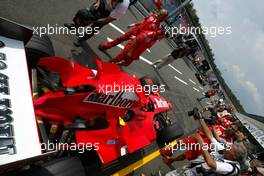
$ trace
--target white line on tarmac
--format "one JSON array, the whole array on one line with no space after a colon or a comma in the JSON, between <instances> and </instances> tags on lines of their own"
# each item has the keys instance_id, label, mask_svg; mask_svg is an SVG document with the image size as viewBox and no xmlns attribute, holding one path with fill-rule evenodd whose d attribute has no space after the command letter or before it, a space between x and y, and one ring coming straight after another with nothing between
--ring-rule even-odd
<instances>
[{"instance_id":1,"label":"white line on tarmac","mask_svg":"<svg viewBox=\"0 0 264 176\"><path fill-rule=\"evenodd\" d=\"M154 64L153 63L147 59L141 56L140 55L139 59L145 62L150 65ZM124 49L124 46L120 44L116 46L120 47L118 48ZM108 42L109 41L113 41L111 38L107 37Z\"/></svg>"},{"instance_id":2,"label":"white line on tarmac","mask_svg":"<svg viewBox=\"0 0 264 176\"><path fill-rule=\"evenodd\" d=\"M188 85L186 82L175 76L174 77L174 78L186 85Z\"/></svg>"},{"instance_id":3,"label":"white line on tarmac","mask_svg":"<svg viewBox=\"0 0 264 176\"><path fill-rule=\"evenodd\" d=\"M153 63L145 58L141 56L140 55L139 59L149 64L150 65L154 64Z\"/></svg>"},{"instance_id":4,"label":"white line on tarmac","mask_svg":"<svg viewBox=\"0 0 264 176\"><path fill-rule=\"evenodd\" d=\"M180 74L182 74L182 72L181 72L170 64L167 65L170 67L174 70Z\"/></svg>"},{"instance_id":5,"label":"white line on tarmac","mask_svg":"<svg viewBox=\"0 0 264 176\"><path fill-rule=\"evenodd\" d=\"M194 87L192 88L198 92L201 92L196 88Z\"/></svg>"},{"instance_id":6,"label":"white line on tarmac","mask_svg":"<svg viewBox=\"0 0 264 176\"><path fill-rule=\"evenodd\" d=\"M195 85L197 84L193 81L194 80L189 79L189 81Z\"/></svg>"},{"instance_id":7,"label":"white line on tarmac","mask_svg":"<svg viewBox=\"0 0 264 176\"><path fill-rule=\"evenodd\" d=\"M199 86L200 89L203 90L205 89Z\"/></svg>"},{"instance_id":8,"label":"white line on tarmac","mask_svg":"<svg viewBox=\"0 0 264 176\"><path fill-rule=\"evenodd\" d=\"M124 34L125 32L118 27L112 23L109 23L109 25L121 33ZM151 53L150 49L147 49L148 52Z\"/></svg>"},{"instance_id":9,"label":"white line on tarmac","mask_svg":"<svg viewBox=\"0 0 264 176\"><path fill-rule=\"evenodd\" d=\"M113 23L109 23L109 25L121 33L124 34L126 32L123 31L115 25Z\"/></svg>"},{"instance_id":10,"label":"white line on tarmac","mask_svg":"<svg viewBox=\"0 0 264 176\"><path fill-rule=\"evenodd\" d=\"M122 49L124 49L124 46L120 44L117 45L117 46ZM110 42L114 40L112 39L108 37L107 36L107 40Z\"/></svg>"}]
</instances>

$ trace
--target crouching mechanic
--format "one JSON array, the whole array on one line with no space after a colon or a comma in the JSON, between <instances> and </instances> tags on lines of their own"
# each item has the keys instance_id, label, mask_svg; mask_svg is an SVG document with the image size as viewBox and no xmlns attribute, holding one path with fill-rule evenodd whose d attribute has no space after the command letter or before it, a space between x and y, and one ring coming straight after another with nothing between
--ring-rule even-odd
<instances>
[{"instance_id":1,"label":"crouching mechanic","mask_svg":"<svg viewBox=\"0 0 264 176\"><path fill-rule=\"evenodd\" d=\"M207 91L203 97L202 97L197 98L197 102L198 100L199 102L203 100L204 99L212 97L216 95L217 91L215 89L211 89Z\"/></svg>"},{"instance_id":2,"label":"crouching mechanic","mask_svg":"<svg viewBox=\"0 0 264 176\"><path fill-rule=\"evenodd\" d=\"M245 167L248 154L247 155L248 151L246 147L243 143L239 143L227 145L222 139L221 143L215 138L202 117L200 115L199 120L202 129L204 133L210 141L211 143L208 147L208 144L204 143L203 138L198 134L195 135L200 148L202 149L202 155L195 159L189 162L191 163L184 171L179 174L177 170L167 173L167 176L184 175L192 176L201 175L226 175L230 176L239 175L240 169Z\"/></svg>"},{"instance_id":3,"label":"crouching mechanic","mask_svg":"<svg viewBox=\"0 0 264 176\"><path fill-rule=\"evenodd\" d=\"M152 66L157 69L160 69L166 65L170 64L171 63L175 60L179 58L183 58L183 57L187 56L193 52L195 51L191 48L191 47L184 43L183 43L180 45L169 54L167 55L163 58L158 60L154 63L153 64Z\"/></svg>"},{"instance_id":4,"label":"crouching mechanic","mask_svg":"<svg viewBox=\"0 0 264 176\"><path fill-rule=\"evenodd\" d=\"M90 38L96 33L105 25L109 24L109 23L122 17L126 12L128 8L130 1L128 0L96 0L96 2L92 4L89 8L82 9L77 12L73 20L74 24L72 23L65 23L64 26L70 29L74 28L85 27L89 25L91 25L92 32L88 34L86 33L85 32L84 36L79 38L77 42L74 43L75 46L79 47L81 42L82 42Z\"/></svg>"}]
</instances>

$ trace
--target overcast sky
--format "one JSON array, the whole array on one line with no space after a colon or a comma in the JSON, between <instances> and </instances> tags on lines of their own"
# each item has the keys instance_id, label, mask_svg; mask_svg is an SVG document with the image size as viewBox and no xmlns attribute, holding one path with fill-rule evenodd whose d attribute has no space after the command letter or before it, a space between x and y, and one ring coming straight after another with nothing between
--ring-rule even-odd
<instances>
[{"instance_id":1,"label":"overcast sky","mask_svg":"<svg viewBox=\"0 0 264 176\"><path fill-rule=\"evenodd\" d=\"M226 27L231 26L232 34L230 35L220 35L214 38L209 36L206 37L209 41L215 55L216 63L223 74L223 76L228 84L241 102L247 112L255 114L264 115L264 0L249 0L245 1L239 0L193 0L196 9L202 25L207 27L214 26L221 26Z\"/></svg>"}]
</instances>

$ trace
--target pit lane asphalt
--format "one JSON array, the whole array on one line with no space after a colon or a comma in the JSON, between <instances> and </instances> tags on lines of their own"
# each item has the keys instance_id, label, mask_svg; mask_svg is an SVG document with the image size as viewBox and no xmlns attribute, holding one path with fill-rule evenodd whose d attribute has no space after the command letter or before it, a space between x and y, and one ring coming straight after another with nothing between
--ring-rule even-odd
<instances>
[{"instance_id":1,"label":"pit lane asphalt","mask_svg":"<svg viewBox=\"0 0 264 176\"><path fill-rule=\"evenodd\" d=\"M197 122L187 116L187 112L195 106L201 107L201 104L197 102L196 98L202 96L202 93L206 91L208 87L200 88L202 87L198 82L194 75L194 70L188 60L178 59L169 66L166 66L160 70L160 74L170 88L170 90L162 94L174 104L174 109L171 117L173 121L181 124L184 130L186 135L191 133L198 128ZM89 7L92 1L84 0L65 1L63 0L47 0L43 1L39 0L29 0L25 1L17 0L1 0L0 11L0 16L25 25L37 27L46 26L49 24L53 26L57 25L62 27L64 22L71 22L71 20L78 9ZM121 35L120 31L127 31L126 26L144 18L135 7L131 7L124 17L117 21L113 22L114 25L108 25L103 28L99 34L88 40L86 45L81 48L77 48L73 46L73 42L78 37L69 35L50 35L55 49L56 55L69 58L72 52L82 52L84 50L89 56L82 60L89 60L89 57L93 55L96 55L105 60L109 60L109 56L114 57L120 50L119 46L107 51L108 55L96 49L99 43L107 41L107 38L113 39ZM168 44L167 40L163 39L150 49L150 52L146 51L142 56L149 61L152 62L163 57L171 52L172 48ZM138 175L141 173L145 173L145 175L149 175L160 170L164 172L171 170L166 165L162 163L160 156L146 165L137 170L130 175ZM132 65L124 69L137 76L152 75L157 75L150 64L141 60L137 60ZM177 162L172 165L176 168L180 166L181 162Z\"/></svg>"}]
</instances>

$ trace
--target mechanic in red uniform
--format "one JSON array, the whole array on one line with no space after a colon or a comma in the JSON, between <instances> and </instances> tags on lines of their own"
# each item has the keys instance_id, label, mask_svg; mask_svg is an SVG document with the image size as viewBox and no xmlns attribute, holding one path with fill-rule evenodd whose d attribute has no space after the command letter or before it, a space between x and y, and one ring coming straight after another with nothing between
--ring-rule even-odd
<instances>
[{"instance_id":1,"label":"mechanic in red uniform","mask_svg":"<svg viewBox=\"0 0 264 176\"><path fill-rule=\"evenodd\" d=\"M181 161L185 159L190 160L188 161L193 160L195 159L202 154L202 151L194 147L190 149L188 149L188 146L193 146L197 143L197 139L194 137L187 137L183 139L176 145L183 145L187 146L186 151L186 152L180 155L175 158L172 158L173 153L172 149L166 149L168 148L162 149L161 148L160 152L163 157L163 160L165 164L169 165L173 163L175 161ZM231 143L232 141L232 140L231 136L226 133L226 128L220 125L216 125L214 126L210 126L209 129L214 132L212 133L217 137L215 138L221 137L218 139L223 139L227 142ZM200 134L204 141L204 143L207 143L208 145L209 146L211 142L210 141L206 136L203 131L200 130L196 132L199 134Z\"/></svg>"},{"instance_id":2,"label":"mechanic in red uniform","mask_svg":"<svg viewBox=\"0 0 264 176\"><path fill-rule=\"evenodd\" d=\"M141 32L145 30L156 31L161 29L160 26L160 22L164 20L167 16L167 11L164 9L162 9L156 13L154 13L144 19L144 21L140 23L134 24L129 25L128 28L132 28L129 31L120 36L114 40L110 42L103 43L99 45L99 49L104 50L109 49L125 41L129 40L135 36L139 35Z\"/></svg>"},{"instance_id":3,"label":"mechanic in red uniform","mask_svg":"<svg viewBox=\"0 0 264 176\"><path fill-rule=\"evenodd\" d=\"M114 58L109 61L109 62L119 64L117 65L127 66L131 64L134 60L138 59L143 52L148 48L149 48L155 44L157 40L162 39L165 35L162 30L154 31L145 30L143 31L133 39L132 39L128 42L123 50Z\"/></svg>"},{"instance_id":4,"label":"mechanic in red uniform","mask_svg":"<svg viewBox=\"0 0 264 176\"><path fill-rule=\"evenodd\" d=\"M165 35L163 31L162 30L161 25L160 23L166 18L168 13L165 9L162 9L158 11L158 12L151 15L145 18L145 19L142 23L130 25L131 26L129 27L134 26L131 30L114 40L110 42L103 43L99 45L99 49L104 50L111 48L119 44L124 41L129 40L129 41L123 50L114 59L110 60L110 62L115 63L126 66L128 65L134 60L138 59L141 54L148 48L149 48L154 45L157 40L162 39Z\"/></svg>"},{"instance_id":5,"label":"mechanic in red uniform","mask_svg":"<svg viewBox=\"0 0 264 176\"><path fill-rule=\"evenodd\" d=\"M187 137L182 140L178 142L177 147L179 147L179 145L184 145L186 148L186 152L179 156L175 158L170 157L173 155L172 149L161 149L160 152L163 156L163 160L166 164L170 165L172 162L176 161L180 161L185 159L189 160L193 160L195 159L202 154L202 151L191 146L194 146L197 142L197 141L195 137ZM216 120L217 121L214 121L213 126L208 126L210 130L211 131L212 131L215 137L218 141L224 141L224 143L232 143L233 141L232 137L234 137L233 129L229 129L231 127L225 124L223 125L222 121L220 121ZM209 145L211 144L210 140L206 137L205 133L201 130L196 131L203 139L203 141Z\"/></svg>"}]
</instances>

